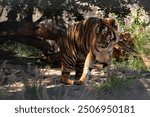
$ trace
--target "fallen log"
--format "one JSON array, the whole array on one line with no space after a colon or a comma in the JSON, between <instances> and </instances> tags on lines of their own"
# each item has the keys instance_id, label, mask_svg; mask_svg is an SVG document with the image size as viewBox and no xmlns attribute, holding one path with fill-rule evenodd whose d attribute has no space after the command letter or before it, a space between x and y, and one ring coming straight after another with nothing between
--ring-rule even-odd
<instances>
[{"instance_id":1,"label":"fallen log","mask_svg":"<svg viewBox=\"0 0 150 117\"><path fill-rule=\"evenodd\" d=\"M40 39L28 36L22 35L12 35L14 36L10 35L6 35L4 36L0 35L0 39L1 43L3 42L4 44L4 42L9 40L22 43L28 45L30 45L36 48L41 50L47 57L48 53L49 55L51 51L49 43Z\"/></svg>"},{"instance_id":2,"label":"fallen log","mask_svg":"<svg viewBox=\"0 0 150 117\"><path fill-rule=\"evenodd\" d=\"M0 36L4 36L3 37L8 35L9 36L21 36L19 35L25 36L37 38L47 40L52 40L57 41L59 38L65 31L66 30L56 26L53 26L48 24L42 23L29 23L15 22L11 22L5 21L7 22L0 22Z\"/></svg>"},{"instance_id":3,"label":"fallen log","mask_svg":"<svg viewBox=\"0 0 150 117\"><path fill-rule=\"evenodd\" d=\"M62 32L57 29L53 26L45 24L35 23L30 23L12 22L1 22L0 25L0 44L2 44L8 41L9 40L21 43L32 46L42 51L43 53L46 57L48 61L52 63L53 62L60 62L60 55L61 54L57 53L54 54L55 50L54 49L54 45L48 42L52 40L57 42L57 41L62 33ZM56 45L55 46L56 48Z\"/></svg>"}]
</instances>

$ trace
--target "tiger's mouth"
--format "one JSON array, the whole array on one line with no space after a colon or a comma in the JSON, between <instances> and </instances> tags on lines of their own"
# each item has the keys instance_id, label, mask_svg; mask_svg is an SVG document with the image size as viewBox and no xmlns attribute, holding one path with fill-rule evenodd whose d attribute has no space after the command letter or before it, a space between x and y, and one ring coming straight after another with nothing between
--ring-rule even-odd
<instances>
[{"instance_id":1,"label":"tiger's mouth","mask_svg":"<svg viewBox=\"0 0 150 117\"><path fill-rule=\"evenodd\" d=\"M109 67L109 63L104 62L100 62L96 60L95 59L95 63L97 63L103 65L103 68L107 67L108 65Z\"/></svg>"},{"instance_id":2,"label":"tiger's mouth","mask_svg":"<svg viewBox=\"0 0 150 117\"><path fill-rule=\"evenodd\" d=\"M96 59L96 55L92 55L94 56L94 63L97 63L103 65L103 68L108 66L109 64L109 62L107 61L101 61Z\"/></svg>"}]
</instances>

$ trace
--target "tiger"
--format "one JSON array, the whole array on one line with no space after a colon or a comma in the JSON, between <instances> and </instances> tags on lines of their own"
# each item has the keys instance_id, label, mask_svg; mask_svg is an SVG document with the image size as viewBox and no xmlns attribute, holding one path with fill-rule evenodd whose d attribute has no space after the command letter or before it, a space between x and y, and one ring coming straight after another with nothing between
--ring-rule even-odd
<instances>
[{"instance_id":1,"label":"tiger","mask_svg":"<svg viewBox=\"0 0 150 117\"><path fill-rule=\"evenodd\" d=\"M62 59L61 69L61 73L60 82L67 85L79 85L84 84L87 79L89 79L90 75L90 71L92 70L92 65L93 65L95 61L103 65L103 68L109 68L111 61L114 45L119 41L118 28L118 24L116 20L111 18L105 18L101 19L96 17L91 17L87 19L80 21L80 22L73 25L66 30L65 35L63 39L59 45ZM70 79L69 80L70 73L72 69L75 69L76 74L75 75L74 80Z\"/></svg>"}]
</instances>

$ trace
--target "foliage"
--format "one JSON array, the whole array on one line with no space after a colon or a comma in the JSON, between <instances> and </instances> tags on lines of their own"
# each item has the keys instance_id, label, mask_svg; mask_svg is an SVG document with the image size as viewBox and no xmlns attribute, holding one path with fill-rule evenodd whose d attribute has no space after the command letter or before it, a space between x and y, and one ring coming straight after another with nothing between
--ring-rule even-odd
<instances>
[{"instance_id":1,"label":"foliage","mask_svg":"<svg viewBox=\"0 0 150 117\"><path fill-rule=\"evenodd\" d=\"M0 4L4 7L8 6L7 7L8 11L8 16L7 14L8 20L9 21L14 21L18 20L24 22L33 22L33 20L32 15L35 14L35 9L37 9L42 15L40 19L36 21L41 21L45 19L53 19L56 24L62 20L62 13L63 15L64 11L67 11L67 16L69 19L67 20L74 20L81 21L79 20L83 19L83 12L90 11L92 5L100 8L99 9L99 10L103 10L105 14L103 15L108 16L109 13L114 13L120 16L120 17L124 17L128 15L130 12L130 8L127 6L130 4L137 3L137 0L128 0L130 1L121 0L81 0L83 1L79 0L1 0Z\"/></svg>"},{"instance_id":2,"label":"foliage","mask_svg":"<svg viewBox=\"0 0 150 117\"><path fill-rule=\"evenodd\" d=\"M150 56L150 49L148 45L150 45L150 30L147 30L149 31L139 33L136 37L135 40L135 48L139 54L139 56L143 55ZM143 62L144 61L140 59L142 58L133 57L130 57L128 61L129 63L129 67L133 69L137 69L139 70L141 69L146 70L146 68Z\"/></svg>"},{"instance_id":3,"label":"foliage","mask_svg":"<svg viewBox=\"0 0 150 117\"><path fill-rule=\"evenodd\" d=\"M35 53L38 53L38 50L35 48L31 46L26 45L19 43L18 43L14 42L16 43L11 43L9 44L9 48L10 48L15 51L16 54L17 52L18 56L27 57L31 56Z\"/></svg>"},{"instance_id":4,"label":"foliage","mask_svg":"<svg viewBox=\"0 0 150 117\"><path fill-rule=\"evenodd\" d=\"M130 69L137 70L146 70L146 68L142 60L138 58L135 58L131 56L131 58L130 56L128 62L128 66Z\"/></svg>"},{"instance_id":5,"label":"foliage","mask_svg":"<svg viewBox=\"0 0 150 117\"><path fill-rule=\"evenodd\" d=\"M144 31L140 33L136 36L135 43L136 43L135 47L139 52L139 53L147 55L150 55L150 46L149 48L150 42L150 30L146 31Z\"/></svg>"},{"instance_id":6,"label":"foliage","mask_svg":"<svg viewBox=\"0 0 150 117\"><path fill-rule=\"evenodd\" d=\"M134 46L133 48L137 51L138 55L138 56L129 55L128 58L128 60L125 60L125 57L121 63L120 61L120 66L128 67L135 70L146 70L145 63L144 65L143 61L140 56L144 54L144 55L149 56L150 54L150 49L148 45L150 45L150 29L146 29L146 27L145 27L147 23L146 22L145 18L143 18L141 17L145 14L143 14L143 10L142 8L138 6L137 9L136 16L134 13L130 13L130 15L128 15L128 22L126 23L124 18L124 20L120 19L121 18L117 16L117 18L119 21L120 26L124 32L128 32L132 34L132 36L134 39Z\"/></svg>"},{"instance_id":7,"label":"foliage","mask_svg":"<svg viewBox=\"0 0 150 117\"><path fill-rule=\"evenodd\" d=\"M130 85L128 80L126 79L121 79L117 77L119 76L114 75L106 82L105 82L102 84L98 86L95 87L101 92L105 92L110 93L115 92L118 91L116 92L126 90L129 86Z\"/></svg>"}]
</instances>

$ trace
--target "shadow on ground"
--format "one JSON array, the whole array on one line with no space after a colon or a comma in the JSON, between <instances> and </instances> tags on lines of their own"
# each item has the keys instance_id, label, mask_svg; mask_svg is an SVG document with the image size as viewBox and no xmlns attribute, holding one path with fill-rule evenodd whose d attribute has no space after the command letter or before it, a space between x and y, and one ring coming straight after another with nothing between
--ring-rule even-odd
<instances>
[{"instance_id":1,"label":"shadow on ground","mask_svg":"<svg viewBox=\"0 0 150 117\"><path fill-rule=\"evenodd\" d=\"M94 73L93 71L92 78L83 85L79 86L67 86L60 83L59 84L59 79L61 72L60 68L58 69L35 69L31 68L34 72L34 73L25 75L26 71L22 74L21 70L12 76L14 80L9 83L1 85L0 88L0 99L3 100L25 100L29 99L50 100L149 100L150 98L150 72L128 71L117 71L119 70L113 72L115 72L124 74L127 78L128 75L127 83L124 88L120 87L115 87L104 90L101 87L101 85L105 84L104 78L99 78L95 71ZM14 68L21 69L25 69L21 67L16 67L10 66L14 70L9 70L15 73ZM26 78L28 78L30 82L24 83L26 82L22 80ZM24 84L31 84L31 79L32 80L34 81L34 85L27 85L27 86ZM71 77L73 77L75 72L71 72ZM44 75L42 76L40 75L41 71ZM10 65L4 67L6 69ZM11 73L7 76L11 76L12 74Z\"/></svg>"}]
</instances>

